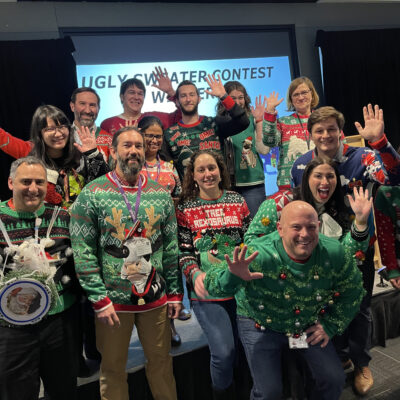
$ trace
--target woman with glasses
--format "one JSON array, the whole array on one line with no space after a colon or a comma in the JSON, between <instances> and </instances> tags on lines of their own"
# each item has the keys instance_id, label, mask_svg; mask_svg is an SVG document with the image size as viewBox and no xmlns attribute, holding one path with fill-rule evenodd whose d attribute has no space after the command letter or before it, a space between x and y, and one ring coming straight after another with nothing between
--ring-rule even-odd
<instances>
[{"instance_id":1,"label":"woman with glasses","mask_svg":"<svg viewBox=\"0 0 400 400\"><path fill-rule=\"evenodd\" d=\"M319 104L319 97L310 79L306 77L300 77L293 80L290 84L288 89L286 102L288 110L294 111L291 115L278 118L276 108L283 100L283 98L279 99L278 93L272 92L266 100L267 104L263 125L263 141L266 146L272 147L279 146L278 175L277 179L278 191L273 197L280 196L282 192L290 189L290 171L294 162L298 157L314 147L310 134L307 129L307 121L312 111Z\"/></svg>"},{"instance_id":2,"label":"woman with glasses","mask_svg":"<svg viewBox=\"0 0 400 400\"><path fill-rule=\"evenodd\" d=\"M32 118L29 142L15 137L0 128L0 148L6 153L15 158L25 157L29 154L38 158L43 161L47 168L48 189L45 200L50 203L68 207L72 204L86 183L106 173L109 169L102 155L97 149L95 135L86 127L82 127L78 133L82 144L75 143L71 128L70 122L64 113L56 107L51 105L44 105L37 108Z\"/></svg>"}]
</instances>

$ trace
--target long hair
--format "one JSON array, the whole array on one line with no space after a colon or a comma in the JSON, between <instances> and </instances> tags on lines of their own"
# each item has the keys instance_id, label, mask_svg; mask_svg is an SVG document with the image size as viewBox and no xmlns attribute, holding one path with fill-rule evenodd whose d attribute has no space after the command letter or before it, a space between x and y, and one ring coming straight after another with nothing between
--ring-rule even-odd
<instances>
[{"instance_id":1,"label":"long hair","mask_svg":"<svg viewBox=\"0 0 400 400\"><path fill-rule=\"evenodd\" d=\"M316 157L308 163L304 171L302 178L301 187L293 189L294 200L302 200L313 206L313 208L317 210L317 204L311 191L309 185L309 179L312 172L318 166L326 164L333 168L336 178L337 183L334 191L331 197L324 205L325 212L326 212L345 230L349 230L351 222L348 217L348 211L344 201L344 194L342 189L340 176L335 161L323 159L320 157Z\"/></svg>"},{"instance_id":2,"label":"long hair","mask_svg":"<svg viewBox=\"0 0 400 400\"><path fill-rule=\"evenodd\" d=\"M189 162L186 168L182 184L182 191L178 202L182 202L189 199L196 199L199 195L199 188L197 184L194 180L194 165L196 160L200 155L205 154L212 156L215 160L218 166L220 173L221 180L219 184L220 189L230 189L230 180L227 168L224 161L222 156L218 153L214 151L210 150L201 150L192 154L190 158Z\"/></svg>"},{"instance_id":3,"label":"long hair","mask_svg":"<svg viewBox=\"0 0 400 400\"><path fill-rule=\"evenodd\" d=\"M56 107L51 105L42 105L37 108L32 118L30 134L30 139L33 144L33 147L29 155L33 156L43 161L47 168L54 169L58 169L57 164L48 156L46 146L43 139L42 132L43 129L48 127L47 118L48 118L54 121L56 125L65 125L69 127L69 135L66 145L63 150L63 168L67 170L72 168L76 168L79 164L80 154L74 145L74 136L71 128L70 127L70 122L64 113Z\"/></svg>"},{"instance_id":4,"label":"long hair","mask_svg":"<svg viewBox=\"0 0 400 400\"><path fill-rule=\"evenodd\" d=\"M224 88L229 96L232 91L236 90L242 93L243 93L245 101L245 105L246 115L250 115L251 111L250 106L251 100L248 94L246 89L240 82L236 81L229 81L224 84ZM217 104L217 115L226 115L229 113L220 101Z\"/></svg>"}]
</instances>

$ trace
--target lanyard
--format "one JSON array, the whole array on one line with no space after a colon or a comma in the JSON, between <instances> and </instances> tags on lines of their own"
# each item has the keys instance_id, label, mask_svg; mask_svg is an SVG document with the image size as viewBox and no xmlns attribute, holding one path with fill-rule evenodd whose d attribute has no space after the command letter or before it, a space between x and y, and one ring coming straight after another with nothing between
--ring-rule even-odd
<instances>
[{"instance_id":1,"label":"lanyard","mask_svg":"<svg viewBox=\"0 0 400 400\"><path fill-rule=\"evenodd\" d=\"M142 189L142 178L139 174L139 182L138 186L136 202L135 207L135 211L134 213L131 204L128 199L124 190L122 187L118 178L115 171L113 171L112 176L116 183L123 198L131 217L134 226L137 220L137 219L139 208Z\"/></svg>"},{"instance_id":2,"label":"lanyard","mask_svg":"<svg viewBox=\"0 0 400 400\"><path fill-rule=\"evenodd\" d=\"M301 127L302 131L303 134L307 144L307 149L310 150L310 133L308 133L308 136L306 135L307 129L304 129L303 125L301 121L300 117L298 113L296 113L297 118Z\"/></svg>"},{"instance_id":3,"label":"lanyard","mask_svg":"<svg viewBox=\"0 0 400 400\"><path fill-rule=\"evenodd\" d=\"M160 159L158 153L157 156L157 175L155 180L157 183L160 175L160 167L161 169L160 163ZM148 168L149 166L146 161L145 163L145 167L147 175L147 176L150 180L151 178L149 175Z\"/></svg>"}]
</instances>

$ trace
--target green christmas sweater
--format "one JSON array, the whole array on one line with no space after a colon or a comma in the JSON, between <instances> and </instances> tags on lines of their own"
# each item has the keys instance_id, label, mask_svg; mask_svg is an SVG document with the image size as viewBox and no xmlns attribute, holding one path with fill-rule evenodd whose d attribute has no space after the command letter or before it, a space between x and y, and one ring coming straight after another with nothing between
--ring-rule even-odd
<instances>
[{"instance_id":1,"label":"green christmas sweater","mask_svg":"<svg viewBox=\"0 0 400 400\"><path fill-rule=\"evenodd\" d=\"M49 315L56 314L67 309L77 301L77 293L81 290L76 276L72 254L69 230L69 225L70 217L67 211L61 209L58 214L50 231L48 237L54 241L54 244L46 248L47 257L51 259L63 260L62 263L54 265L58 268L54 280L58 293L49 311ZM0 203L0 218L4 225L12 244L19 245L27 239L35 237L35 219L38 218L42 219L38 232L39 239L43 239L47 237L48 228L54 212L55 206L45 202L35 213L16 211L13 206L11 200ZM2 259L1 268L3 268L3 263L7 260L5 268L5 281L7 281L7 277L15 272L6 266L14 263L13 257L7 257L7 251L8 245L1 231L0 232L0 255Z\"/></svg>"},{"instance_id":2,"label":"green christmas sweater","mask_svg":"<svg viewBox=\"0 0 400 400\"><path fill-rule=\"evenodd\" d=\"M245 235L245 242L250 241L258 237L273 233L277 228L277 223L280 217L282 208L281 205L276 203L276 199L266 199L261 205L257 213L251 223ZM356 257L358 261L362 261L364 254L368 249L370 236L369 235L368 230L362 234L357 234L354 229L354 223L349 231L346 227L342 227L342 235L338 240ZM292 200L292 194L286 196L286 200L280 199L286 204ZM321 224L320 229L322 228L321 216L320 214L319 216Z\"/></svg>"},{"instance_id":3,"label":"green christmas sweater","mask_svg":"<svg viewBox=\"0 0 400 400\"><path fill-rule=\"evenodd\" d=\"M109 173L86 185L71 208L71 221L70 228L72 244L78 277L92 304L95 311L100 311L112 304L116 311L137 312L150 310L170 302L181 302L183 295L183 289L181 275L178 264L177 227L174 206L169 192L156 182L148 179L146 174L141 173L142 187L138 212L139 227L134 232L134 237L148 239L151 244L151 254L129 261L130 266L137 262L138 267L151 265L151 271L145 274L146 283L143 290L139 290L129 278L123 268L130 257L132 250L126 241L134 225L123 197L116 183L113 173ZM128 200L134 211L137 198L138 187L133 187L121 182Z\"/></svg>"},{"instance_id":4,"label":"green christmas sweater","mask_svg":"<svg viewBox=\"0 0 400 400\"><path fill-rule=\"evenodd\" d=\"M279 146L279 159L277 168L278 170L277 184L280 189L290 188L290 172L294 162L299 156L316 147L311 140L310 135L307 129L308 115L302 116L295 113L288 116L277 118L275 114L265 113L263 125L263 143L267 146L272 147Z\"/></svg>"},{"instance_id":5,"label":"green christmas sweater","mask_svg":"<svg viewBox=\"0 0 400 400\"><path fill-rule=\"evenodd\" d=\"M193 124L184 124L181 122L171 126L164 132L164 137L173 160L179 174L182 179L191 154L199 150L213 150L221 153L221 142L224 138L239 133L247 128L249 124L249 120L245 110L236 104L229 95L222 103L228 111L228 115L214 118L205 116L200 116L199 120Z\"/></svg>"},{"instance_id":6,"label":"green christmas sweater","mask_svg":"<svg viewBox=\"0 0 400 400\"><path fill-rule=\"evenodd\" d=\"M199 198L185 200L177 206L177 212L179 247L179 260L180 266L186 277L187 281L191 287L190 298L194 300L200 300L193 289L195 281L201 272L205 272L209 269L222 264L225 254L232 255L234 248L242 243L244 235L250 223L250 214L244 198L236 192L224 190L219 198L212 200L206 200ZM225 300L234 296L208 296L205 300Z\"/></svg>"},{"instance_id":7,"label":"green christmas sweater","mask_svg":"<svg viewBox=\"0 0 400 400\"><path fill-rule=\"evenodd\" d=\"M234 184L237 186L251 186L265 183L265 179L262 161L256 149L256 143L254 117L250 116L249 118L250 122L248 128L240 133L229 138L233 142L234 160L235 165L234 172Z\"/></svg>"},{"instance_id":8,"label":"green christmas sweater","mask_svg":"<svg viewBox=\"0 0 400 400\"><path fill-rule=\"evenodd\" d=\"M252 319L260 325L281 333L296 337L317 321L321 323L329 337L342 333L357 313L364 294L361 274L351 253L336 240L320 234L318 244L308 261L304 263L296 263L287 255L278 232L274 232L266 236L256 238L246 243L249 247L248 255L258 250L258 256L250 265L250 271L263 273L263 278L246 282L230 272L225 264L225 268L215 268L207 272L204 285L211 295L224 296L235 294L238 314Z\"/></svg>"}]
</instances>

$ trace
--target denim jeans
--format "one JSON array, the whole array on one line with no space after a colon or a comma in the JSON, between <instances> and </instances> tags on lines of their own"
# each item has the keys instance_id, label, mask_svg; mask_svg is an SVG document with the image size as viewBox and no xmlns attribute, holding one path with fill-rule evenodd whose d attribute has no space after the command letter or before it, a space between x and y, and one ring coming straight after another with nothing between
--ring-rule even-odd
<instances>
[{"instance_id":1,"label":"denim jeans","mask_svg":"<svg viewBox=\"0 0 400 400\"><path fill-rule=\"evenodd\" d=\"M219 390L223 390L227 388L231 385L233 378L233 370L236 353L237 330L236 323L236 301L234 299L225 301L192 301L192 307L199 323L207 339L211 355L210 364L210 368L212 383L215 389Z\"/></svg>"},{"instance_id":2,"label":"denim jeans","mask_svg":"<svg viewBox=\"0 0 400 400\"><path fill-rule=\"evenodd\" d=\"M263 183L259 185L249 186L235 186L234 189L236 191L244 197L250 212L251 218L254 218L255 214L257 213L258 209L261 204L266 198L265 187Z\"/></svg>"},{"instance_id":3,"label":"denim jeans","mask_svg":"<svg viewBox=\"0 0 400 400\"><path fill-rule=\"evenodd\" d=\"M253 380L253 385L250 400L268 400L281 399L282 393L281 358L283 349L288 348L288 338L285 334L266 329L262 331L255 327L255 321L249 318L238 316L237 320L239 336L244 348ZM327 346L322 349L319 344L306 349L292 350L307 364L311 384L309 396L309 400L335 400L339 398L342 392L345 380L345 376L339 359L333 346L330 341Z\"/></svg>"}]
</instances>

